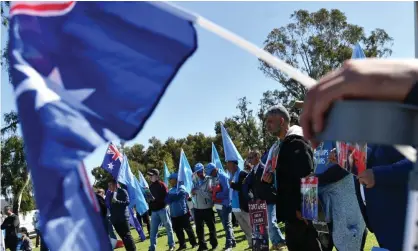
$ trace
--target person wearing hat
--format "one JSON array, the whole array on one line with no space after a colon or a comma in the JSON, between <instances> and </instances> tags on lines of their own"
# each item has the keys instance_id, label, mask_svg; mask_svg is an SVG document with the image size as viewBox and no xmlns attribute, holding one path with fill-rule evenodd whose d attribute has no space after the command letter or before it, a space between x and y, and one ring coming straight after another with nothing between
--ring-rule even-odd
<instances>
[{"instance_id":1,"label":"person wearing hat","mask_svg":"<svg viewBox=\"0 0 418 251\"><path fill-rule=\"evenodd\" d=\"M169 251L173 251L175 247L175 241L174 243L172 224L171 220L169 216L169 209L165 200L168 193L168 189L164 182L160 181L159 175L161 175L157 169L152 169L147 172L151 184L149 188L153 198L149 203L149 207L151 212L151 223L150 244L149 251L156 251L157 240L158 228L161 222L165 227L166 231L168 240Z\"/></svg>"},{"instance_id":2,"label":"person wearing hat","mask_svg":"<svg viewBox=\"0 0 418 251\"><path fill-rule=\"evenodd\" d=\"M185 236L183 230L186 232L189 238L189 241L192 247L193 248L197 246L196 238L190 223L187 204L187 200L189 196L184 185L177 186L177 181L178 177L177 173L171 173L168 179L171 187L164 201L169 205L171 218L173 229L176 234L179 244L178 250L183 250L187 248L185 240Z\"/></svg>"},{"instance_id":3,"label":"person wearing hat","mask_svg":"<svg viewBox=\"0 0 418 251\"><path fill-rule=\"evenodd\" d=\"M198 178L194 180L193 185L192 192L195 215L196 232L198 237L199 247L198 251L203 251L208 249L205 239L204 228L204 224L205 222L209 230L209 240L213 250L217 248L218 244L216 233L215 220L213 209L213 204L211 188L212 184L212 179L205 175L204 168L203 164L197 163L194 168L194 175Z\"/></svg>"},{"instance_id":4,"label":"person wearing hat","mask_svg":"<svg viewBox=\"0 0 418 251\"><path fill-rule=\"evenodd\" d=\"M215 186L214 191L214 198L215 202L218 201L222 204L222 209L220 210L221 214L221 218L222 224L225 230L226 239L225 246L225 251L229 251L236 246L236 243L233 231L232 222L232 210L230 189L229 180L225 173L219 171L216 167L214 163L210 163L205 167L205 172L207 176L211 176L213 178L217 181L218 185Z\"/></svg>"},{"instance_id":5,"label":"person wearing hat","mask_svg":"<svg viewBox=\"0 0 418 251\"><path fill-rule=\"evenodd\" d=\"M24 227L23 227L19 229L19 234L18 232L17 236L20 241L20 249L18 250L27 251L32 251L33 249L33 245L31 239L30 241L28 230Z\"/></svg>"},{"instance_id":6,"label":"person wearing hat","mask_svg":"<svg viewBox=\"0 0 418 251\"><path fill-rule=\"evenodd\" d=\"M252 249L252 229L250 221L250 217L248 213L249 209L248 204L249 199L248 194L248 186L243 183L248 174L247 172L238 168L238 160L227 160L227 169L231 175L230 178L230 190L232 201L232 210L239 225L244 232L247 239L249 245L249 249Z\"/></svg>"}]
</instances>

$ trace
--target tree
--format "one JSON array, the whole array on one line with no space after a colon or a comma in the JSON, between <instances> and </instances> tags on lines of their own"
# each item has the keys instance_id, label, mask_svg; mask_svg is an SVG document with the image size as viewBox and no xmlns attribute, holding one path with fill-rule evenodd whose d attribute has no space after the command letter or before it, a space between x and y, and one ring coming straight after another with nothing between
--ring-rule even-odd
<instances>
[{"instance_id":1,"label":"tree","mask_svg":"<svg viewBox=\"0 0 418 251\"><path fill-rule=\"evenodd\" d=\"M11 202L13 210L16 213L29 211L35 209L35 204L33 199L32 186L24 152L24 144L23 139L16 134L17 129L18 119L16 112L12 112L4 114L5 127L1 128L1 157L2 155L1 164L2 168L1 179L1 193L7 200Z\"/></svg>"},{"instance_id":2,"label":"tree","mask_svg":"<svg viewBox=\"0 0 418 251\"><path fill-rule=\"evenodd\" d=\"M264 43L264 49L289 64L305 73L314 79L318 79L330 71L341 66L343 62L351 57L353 45L357 43L361 44L367 57L386 57L391 55L392 51L393 39L382 29L377 28L366 35L363 27L353 24L348 23L345 14L339 10L333 9L329 11L325 9L320 9L319 11L311 13L305 10L299 10L294 12L290 17L292 22L284 26L272 30L268 35ZM278 93L285 106L289 106L294 99L303 100L306 93L306 88L280 71L260 60L260 64L259 69L268 77L280 83L284 89Z\"/></svg>"},{"instance_id":3,"label":"tree","mask_svg":"<svg viewBox=\"0 0 418 251\"><path fill-rule=\"evenodd\" d=\"M9 22L7 12L9 10L10 6L10 1L1 1L0 5L1 11L1 19L2 25L6 28L10 27L9 26ZM1 60L0 62L2 67L6 67L6 68L9 73L9 66L8 61L9 63L8 56L8 50L7 45L5 48L1 48ZM9 42L6 42L6 46L8 43Z\"/></svg>"},{"instance_id":4,"label":"tree","mask_svg":"<svg viewBox=\"0 0 418 251\"><path fill-rule=\"evenodd\" d=\"M93 186L97 188L101 188L106 190L108 186L108 184L113 178L111 174L106 171L106 170L99 166L94 168L93 168L91 172L93 176L95 179L94 185Z\"/></svg>"}]
</instances>

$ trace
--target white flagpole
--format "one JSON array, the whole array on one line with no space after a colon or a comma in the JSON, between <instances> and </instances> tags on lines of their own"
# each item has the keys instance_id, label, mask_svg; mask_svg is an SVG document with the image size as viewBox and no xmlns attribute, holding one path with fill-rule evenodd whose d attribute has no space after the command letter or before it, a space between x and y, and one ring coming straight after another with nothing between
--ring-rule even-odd
<instances>
[{"instance_id":1,"label":"white flagpole","mask_svg":"<svg viewBox=\"0 0 418 251\"><path fill-rule=\"evenodd\" d=\"M160 8L168 11L173 14L190 21L215 34L227 40L237 46L247 51L277 69L282 71L291 78L297 81L305 87L309 88L316 84L317 81L304 74L295 68L252 43L224 28L196 14L167 2L149 2ZM416 160L416 150L410 146L395 145L394 147L410 161L415 162Z\"/></svg>"}]
</instances>

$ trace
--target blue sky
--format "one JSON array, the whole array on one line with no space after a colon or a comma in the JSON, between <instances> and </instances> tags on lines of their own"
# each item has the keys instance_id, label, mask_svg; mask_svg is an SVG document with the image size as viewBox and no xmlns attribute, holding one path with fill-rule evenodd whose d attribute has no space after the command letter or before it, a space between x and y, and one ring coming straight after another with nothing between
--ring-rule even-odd
<instances>
[{"instance_id":1,"label":"blue sky","mask_svg":"<svg viewBox=\"0 0 418 251\"><path fill-rule=\"evenodd\" d=\"M214 122L237 113L236 106L239 97L247 96L255 108L264 91L271 90L279 87L278 83L266 78L258 69L258 62L255 57L208 32L197 27L198 33L199 48L190 60L185 64L176 77L152 116L138 136L127 144L141 143L147 145L150 137L155 136L164 142L170 136L177 138L200 132L210 135L214 135ZM384 28L394 39L393 58L410 58L414 56L413 2L180 2L179 5L201 15L251 41L260 47L267 35L273 28L285 25L289 22L289 17L292 12L301 8L311 11L316 11L321 8L339 9L347 15L348 22L363 26L367 32L376 28ZM1 114L16 108L11 86L8 82L7 74L2 70L1 82ZM85 160L89 175L91 168L100 165L106 148L104 145ZM5 33L2 28L2 48L6 42Z\"/></svg>"}]
</instances>

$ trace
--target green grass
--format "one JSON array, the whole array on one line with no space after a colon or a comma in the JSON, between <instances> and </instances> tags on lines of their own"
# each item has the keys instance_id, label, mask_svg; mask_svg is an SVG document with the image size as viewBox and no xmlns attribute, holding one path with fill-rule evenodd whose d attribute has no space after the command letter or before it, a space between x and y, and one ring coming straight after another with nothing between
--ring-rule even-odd
<instances>
[{"instance_id":1,"label":"green grass","mask_svg":"<svg viewBox=\"0 0 418 251\"><path fill-rule=\"evenodd\" d=\"M248 244L245 238L244 232L239 227L235 227L234 230L235 238L237 242L237 246L233 250L243 250L247 248ZM225 234L224 229L218 217L216 217L216 226L218 242L219 242L218 247L215 251L220 251L224 249L225 243ZM157 238L157 246L156 250L163 251L168 250L168 246L166 233L164 228L160 228L159 232L159 236L161 236ZM140 242L140 239L137 232L133 228L131 231L138 251L147 251L150 243L149 239L147 238L144 242ZM377 242L373 234L369 233L366 241L365 250L368 251L374 246L378 246ZM209 231L205 225L205 236L208 243L208 247L210 248L209 237ZM188 250L193 250L188 242L187 242ZM177 239L174 233L174 237L176 242L176 249L178 246ZM284 233L283 225L279 225L281 226L281 231ZM148 232L145 229L145 234L148 238ZM35 248L34 251L39 251L39 248ZM126 250L122 248L116 250ZM188 239L186 234L186 236L186 242ZM32 240L35 241L35 239Z\"/></svg>"}]
</instances>

